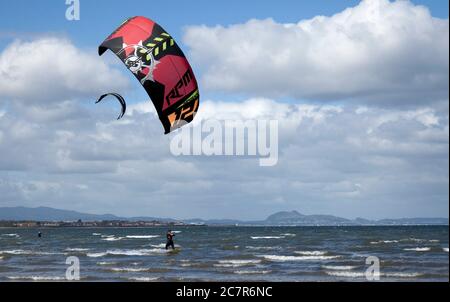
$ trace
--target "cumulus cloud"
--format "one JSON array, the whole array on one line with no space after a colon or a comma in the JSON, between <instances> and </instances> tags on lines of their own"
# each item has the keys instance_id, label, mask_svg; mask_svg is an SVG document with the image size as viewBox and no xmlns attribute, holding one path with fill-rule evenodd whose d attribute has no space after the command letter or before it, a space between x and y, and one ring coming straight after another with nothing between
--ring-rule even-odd
<instances>
[{"instance_id":1,"label":"cumulus cloud","mask_svg":"<svg viewBox=\"0 0 450 302\"><path fill-rule=\"evenodd\" d=\"M90 97L95 98L100 94L113 88L121 90L127 88L127 80L120 73L103 62L94 51L90 52L79 49L68 40L63 38L45 37L30 41L16 41L7 46L0 55L0 98L4 100L12 100L16 103L22 102L28 105L40 105L51 102L59 102L66 99L74 99L82 97Z\"/></svg>"},{"instance_id":2,"label":"cumulus cloud","mask_svg":"<svg viewBox=\"0 0 450 302\"><path fill-rule=\"evenodd\" d=\"M186 29L184 41L190 48L190 56L203 72L202 84L206 89L267 97L277 97L281 96L302 99L327 101L350 100L385 106L425 103L448 98L449 42L449 20L434 18L426 7L414 5L408 1L366 0L355 7L347 9L330 17L320 16L293 24L278 23L271 19L250 21L226 27L191 26Z\"/></svg>"},{"instance_id":3,"label":"cumulus cloud","mask_svg":"<svg viewBox=\"0 0 450 302\"><path fill-rule=\"evenodd\" d=\"M49 116L47 121L15 112L13 107L0 116L0 149L2 153L0 160L0 193L3 197L0 205L41 205L95 212L111 212L121 215L141 215L189 217L230 217L246 219L258 219L278 210L296 209L308 213L331 213L348 217L439 216L448 211L448 107L436 108L426 106L413 109L379 109L371 107L287 104L271 99L254 98L238 102L204 101L196 122L216 116L225 119L279 119L279 164L270 168L259 167L257 158L239 157L173 156L169 149L171 135L165 137L156 114L144 103L134 105L133 110L120 121L111 119L111 109L102 108L83 118L78 114L70 121ZM246 115L247 108L255 108L250 117Z\"/></svg>"}]
</instances>

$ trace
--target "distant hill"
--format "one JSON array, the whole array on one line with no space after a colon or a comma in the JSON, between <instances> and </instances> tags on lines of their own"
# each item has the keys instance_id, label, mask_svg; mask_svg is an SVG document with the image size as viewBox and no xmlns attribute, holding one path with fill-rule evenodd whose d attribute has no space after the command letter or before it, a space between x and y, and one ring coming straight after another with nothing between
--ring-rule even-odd
<instances>
[{"instance_id":1,"label":"distant hill","mask_svg":"<svg viewBox=\"0 0 450 302\"><path fill-rule=\"evenodd\" d=\"M170 221L177 221L169 218L141 217L120 217L110 214L104 214L100 215L83 213L75 211L56 209L48 207L39 207L35 208L21 207L0 207L0 220L20 220L43 221L75 221L80 219L83 221L92 221L115 220L142 221L152 221L156 220L165 222Z\"/></svg>"},{"instance_id":2,"label":"distant hill","mask_svg":"<svg viewBox=\"0 0 450 302\"><path fill-rule=\"evenodd\" d=\"M257 221L222 220L208 220L196 219L184 221L189 222L202 223L212 225L246 225L279 226L340 226L363 225L449 225L449 218L408 218L394 219L372 220L361 218L357 218L353 220L330 215L306 215L302 214L297 211L281 211L268 216L265 220Z\"/></svg>"},{"instance_id":3,"label":"distant hill","mask_svg":"<svg viewBox=\"0 0 450 302\"><path fill-rule=\"evenodd\" d=\"M353 220L330 215L305 215L295 211L281 211L268 216L265 220L257 221L245 221L229 219L216 219L212 220L196 219L187 219L182 222L194 224L223 225L240 225L285 226L305 226L310 225L317 226L366 225L449 225L449 218L408 218L392 219L372 220L361 218L357 218ZM0 220L9 220L54 221L75 221L80 219L84 221L119 220L136 221L150 221L173 222L177 221L176 219L168 218L146 217L121 217L110 214L102 214L104 215L82 213L74 211L57 209L46 207L29 208L27 207L0 207Z\"/></svg>"}]
</instances>

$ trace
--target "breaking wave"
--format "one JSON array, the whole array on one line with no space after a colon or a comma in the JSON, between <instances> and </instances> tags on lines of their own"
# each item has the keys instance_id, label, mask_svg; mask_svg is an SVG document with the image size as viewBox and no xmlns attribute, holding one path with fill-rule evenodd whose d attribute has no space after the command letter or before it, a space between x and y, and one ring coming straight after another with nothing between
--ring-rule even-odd
<instances>
[{"instance_id":1,"label":"breaking wave","mask_svg":"<svg viewBox=\"0 0 450 302\"><path fill-rule=\"evenodd\" d=\"M260 239L282 239L286 237L282 236L251 236L251 239L255 239L253 240Z\"/></svg>"},{"instance_id":2,"label":"breaking wave","mask_svg":"<svg viewBox=\"0 0 450 302\"><path fill-rule=\"evenodd\" d=\"M127 235L126 238L133 239L147 239L160 237L160 235Z\"/></svg>"},{"instance_id":3,"label":"breaking wave","mask_svg":"<svg viewBox=\"0 0 450 302\"><path fill-rule=\"evenodd\" d=\"M340 256L291 256L271 255L262 255L258 257L262 257L267 260L279 262L292 261L296 261L315 260L329 260L338 258Z\"/></svg>"},{"instance_id":4,"label":"breaking wave","mask_svg":"<svg viewBox=\"0 0 450 302\"><path fill-rule=\"evenodd\" d=\"M429 251L432 249L428 247L416 247L414 248L406 248L403 250L408 251L424 252Z\"/></svg>"},{"instance_id":5,"label":"breaking wave","mask_svg":"<svg viewBox=\"0 0 450 302\"><path fill-rule=\"evenodd\" d=\"M325 251L294 251L294 253L307 256L319 256L327 254L327 252Z\"/></svg>"}]
</instances>

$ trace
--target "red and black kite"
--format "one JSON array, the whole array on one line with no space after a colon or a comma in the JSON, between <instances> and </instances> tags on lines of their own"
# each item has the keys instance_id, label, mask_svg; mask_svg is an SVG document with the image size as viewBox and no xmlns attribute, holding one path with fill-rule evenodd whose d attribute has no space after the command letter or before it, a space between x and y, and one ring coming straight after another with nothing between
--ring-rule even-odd
<instances>
[{"instance_id":1,"label":"red and black kite","mask_svg":"<svg viewBox=\"0 0 450 302\"><path fill-rule=\"evenodd\" d=\"M182 51L172 37L158 24L147 18L139 16L127 19L100 45L98 50L100 56L108 49L115 53L140 82L150 97L156 109L166 134L192 121L199 106L199 94L197 82L191 67ZM117 93L109 93L101 96L97 102L109 95L115 96L122 103L122 112L119 118L125 113L126 104L123 98Z\"/></svg>"}]
</instances>

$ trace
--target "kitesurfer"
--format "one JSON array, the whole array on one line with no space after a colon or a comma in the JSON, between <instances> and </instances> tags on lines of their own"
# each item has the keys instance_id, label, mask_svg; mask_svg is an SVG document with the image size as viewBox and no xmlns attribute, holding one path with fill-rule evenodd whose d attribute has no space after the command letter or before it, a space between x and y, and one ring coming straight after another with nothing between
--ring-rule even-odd
<instances>
[{"instance_id":1,"label":"kitesurfer","mask_svg":"<svg viewBox=\"0 0 450 302\"><path fill-rule=\"evenodd\" d=\"M166 247L165 245L166 250L171 246L173 250L175 249L173 239L173 237L176 235L170 230L169 229L166 235L167 240Z\"/></svg>"},{"instance_id":2,"label":"kitesurfer","mask_svg":"<svg viewBox=\"0 0 450 302\"><path fill-rule=\"evenodd\" d=\"M42 236L42 234L39 230L38 235L38 237L41 238Z\"/></svg>"}]
</instances>

